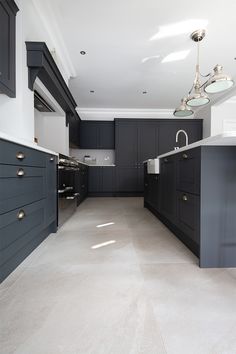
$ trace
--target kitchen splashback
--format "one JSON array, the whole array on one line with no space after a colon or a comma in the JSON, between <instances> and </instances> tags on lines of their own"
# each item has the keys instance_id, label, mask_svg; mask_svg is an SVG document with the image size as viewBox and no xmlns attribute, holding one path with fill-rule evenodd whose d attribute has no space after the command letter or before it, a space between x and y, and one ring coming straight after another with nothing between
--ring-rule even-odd
<instances>
[{"instance_id":1,"label":"kitchen splashback","mask_svg":"<svg viewBox=\"0 0 236 354\"><path fill-rule=\"evenodd\" d=\"M87 155L91 156L92 158L96 158L96 164L101 165L108 165L115 164L115 150L108 150L84 149L70 149L70 156L74 157L79 160L82 161L83 161L84 156Z\"/></svg>"}]
</instances>

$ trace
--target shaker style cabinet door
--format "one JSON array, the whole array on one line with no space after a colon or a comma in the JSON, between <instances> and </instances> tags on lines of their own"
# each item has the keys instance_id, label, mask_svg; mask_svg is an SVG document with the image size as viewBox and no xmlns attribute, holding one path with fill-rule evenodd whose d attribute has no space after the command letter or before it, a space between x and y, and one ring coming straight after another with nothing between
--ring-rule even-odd
<instances>
[{"instance_id":1,"label":"shaker style cabinet door","mask_svg":"<svg viewBox=\"0 0 236 354\"><path fill-rule=\"evenodd\" d=\"M0 22L1 26L0 35L0 93L4 93L10 97L15 97L15 74L16 70L15 65L15 17L18 10L17 6L13 0L0 0Z\"/></svg>"}]
</instances>

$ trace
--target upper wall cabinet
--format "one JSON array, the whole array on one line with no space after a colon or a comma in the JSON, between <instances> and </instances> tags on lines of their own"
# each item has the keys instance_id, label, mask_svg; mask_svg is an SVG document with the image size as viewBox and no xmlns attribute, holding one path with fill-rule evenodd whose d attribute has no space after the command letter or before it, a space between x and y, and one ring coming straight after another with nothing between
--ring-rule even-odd
<instances>
[{"instance_id":1,"label":"upper wall cabinet","mask_svg":"<svg viewBox=\"0 0 236 354\"><path fill-rule=\"evenodd\" d=\"M81 121L80 128L80 148L85 149L115 149L115 134L114 121Z\"/></svg>"},{"instance_id":2,"label":"upper wall cabinet","mask_svg":"<svg viewBox=\"0 0 236 354\"><path fill-rule=\"evenodd\" d=\"M15 76L16 72L15 63L15 22L16 14L19 9L13 0L0 0L0 22L1 26L0 33L0 93L6 94L10 97L16 97L15 82Z\"/></svg>"}]
</instances>

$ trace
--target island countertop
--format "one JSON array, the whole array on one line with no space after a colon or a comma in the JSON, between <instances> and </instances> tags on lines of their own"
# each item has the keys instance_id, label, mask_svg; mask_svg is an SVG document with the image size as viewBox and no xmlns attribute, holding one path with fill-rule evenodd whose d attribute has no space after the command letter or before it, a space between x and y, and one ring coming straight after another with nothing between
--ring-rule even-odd
<instances>
[{"instance_id":1,"label":"island countertop","mask_svg":"<svg viewBox=\"0 0 236 354\"><path fill-rule=\"evenodd\" d=\"M158 159L182 152L187 150L206 145L207 146L211 145L214 146L232 146L236 145L236 131L231 131L233 132L227 132L217 135L203 139L188 145L172 151L157 156Z\"/></svg>"}]
</instances>

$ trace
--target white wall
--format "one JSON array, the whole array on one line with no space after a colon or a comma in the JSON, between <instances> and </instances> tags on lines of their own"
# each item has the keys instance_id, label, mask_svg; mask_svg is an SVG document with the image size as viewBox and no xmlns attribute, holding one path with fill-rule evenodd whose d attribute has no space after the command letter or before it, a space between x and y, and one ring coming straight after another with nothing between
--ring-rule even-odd
<instances>
[{"instance_id":1,"label":"white wall","mask_svg":"<svg viewBox=\"0 0 236 354\"><path fill-rule=\"evenodd\" d=\"M35 109L35 136L38 140L38 145L60 153L67 155L69 155L69 131L68 127L65 127L65 115L56 115L41 113Z\"/></svg>"},{"instance_id":2,"label":"white wall","mask_svg":"<svg viewBox=\"0 0 236 354\"><path fill-rule=\"evenodd\" d=\"M70 149L70 156L74 157L79 160L83 162L83 159L85 155L89 155L93 158L96 158L96 164L99 165L106 165L115 164L115 150L107 150L85 149Z\"/></svg>"},{"instance_id":3,"label":"white wall","mask_svg":"<svg viewBox=\"0 0 236 354\"><path fill-rule=\"evenodd\" d=\"M16 21L16 98L10 98L5 95L0 95L0 131L25 141L34 142L34 115L33 92L28 89L28 70L26 62L26 50L25 41L45 41L50 50L55 48L52 38L47 31L43 22L40 18L34 5L32 0L15 0L20 10L17 14ZM57 60L57 63L65 79L66 77L65 73L63 69L62 61Z\"/></svg>"},{"instance_id":4,"label":"white wall","mask_svg":"<svg viewBox=\"0 0 236 354\"><path fill-rule=\"evenodd\" d=\"M195 112L194 118L195 116L195 120L196 118L203 119L203 138L206 138L211 136L211 107L212 106L208 105L207 106Z\"/></svg>"},{"instance_id":5,"label":"white wall","mask_svg":"<svg viewBox=\"0 0 236 354\"><path fill-rule=\"evenodd\" d=\"M213 106L212 105L211 126L211 135L215 135L223 133L225 131L236 131L236 98L233 97L228 100L220 104Z\"/></svg>"}]
</instances>

